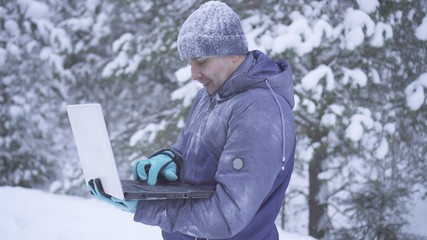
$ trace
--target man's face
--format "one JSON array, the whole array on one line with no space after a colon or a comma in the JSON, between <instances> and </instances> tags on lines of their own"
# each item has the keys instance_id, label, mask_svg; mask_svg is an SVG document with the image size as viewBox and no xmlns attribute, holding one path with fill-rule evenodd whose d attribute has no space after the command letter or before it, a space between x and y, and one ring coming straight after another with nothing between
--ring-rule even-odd
<instances>
[{"instance_id":1,"label":"man's face","mask_svg":"<svg viewBox=\"0 0 427 240\"><path fill-rule=\"evenodd\" d=\"M228 78L236 69L235 62L231 56L223 56L219 57L211 57L199 58L188 61L191 66L191 73L192 79L200 82L207 90L209 94L215 93L224 83Z\"/></svg>"}]
</instances>

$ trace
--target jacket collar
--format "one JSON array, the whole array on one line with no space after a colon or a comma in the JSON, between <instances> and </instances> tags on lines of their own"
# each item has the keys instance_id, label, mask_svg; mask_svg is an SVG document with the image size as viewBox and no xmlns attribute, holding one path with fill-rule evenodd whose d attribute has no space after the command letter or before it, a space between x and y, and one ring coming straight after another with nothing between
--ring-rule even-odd
<instances>
[{"instance_id":1,"label":"jacket collar","mask_svg":"<svg viewBox=\"0 0 427 240\"><path fill-rule=\"evenodd\" d=\"M230 98L239 93L234 84L236 78L238 78L243 75L248 75L248 73L255 65L255 60L252 54L250 53L249 53L246 58L232 74L224 83L221 87L217 92L218 97L225 100Z\"/></svg>"}]
</instances>

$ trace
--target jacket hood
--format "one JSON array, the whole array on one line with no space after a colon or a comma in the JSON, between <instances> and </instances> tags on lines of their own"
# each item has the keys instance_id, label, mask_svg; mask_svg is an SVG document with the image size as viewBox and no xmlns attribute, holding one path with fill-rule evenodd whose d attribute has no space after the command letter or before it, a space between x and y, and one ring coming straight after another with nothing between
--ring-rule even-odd
<instances>
[{"instance_id":1,"label":"jacket hood","mask_svg":"<svg viewBox=\"0 0 427 240\"><path fill-rule=\"evenodd\" d=\"M286 60L281 59L274 61L263 53L257 50L248 53L247 57L245 60L236 70L218 91L219 98L224 101L239 93L255 88L269 89L268 84L275 93L284 98L292 109L294 105L293 80L291 68Z\"/></svg>"}]
</instances>

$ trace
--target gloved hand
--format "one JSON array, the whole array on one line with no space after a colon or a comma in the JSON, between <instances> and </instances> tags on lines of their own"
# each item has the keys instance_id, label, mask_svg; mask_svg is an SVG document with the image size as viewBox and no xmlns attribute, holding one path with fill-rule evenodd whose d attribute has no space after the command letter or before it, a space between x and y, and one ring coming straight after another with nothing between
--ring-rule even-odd
<instances>
[{"instance_id":1,"label":"gloved hand","mask_svg":"<svg viewBox=\"0 0 427 240\"><path fill-rule=\"evenodd\" d=\"M175 181L178 179L177 172L177 166L174 161L177 157L173 151L166 149L167 150L162 150L150 157L149 159L137 161L133 167L133 176L135 180L139 180L146 181L148 178L147 185L156 185L158 176L159 173L163 176L169 181ZM148 176L146 175L148 171Z\"/></svg>"},{"instance_id":2,"label":"gloved hand","mask_svg":"<svg viewBox=\"0 0 427 240\"><path fill-rule=\"evenodd\" d=\"M137 200L122 200L114 197L104 192L100 179L92 179L88 182L88 186L92 195L101 200L110 204L111 204L120 209L131 213L135 213L136 212Z\"/></svg>"}]
</instances>

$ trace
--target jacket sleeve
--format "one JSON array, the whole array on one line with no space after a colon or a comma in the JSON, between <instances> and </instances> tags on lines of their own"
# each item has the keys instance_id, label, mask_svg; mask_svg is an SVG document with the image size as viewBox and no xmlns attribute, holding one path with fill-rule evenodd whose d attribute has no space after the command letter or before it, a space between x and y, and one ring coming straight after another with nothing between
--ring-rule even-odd
<instances>
[{"instance_id":1,"label":"jacket sleeve","mask_svg":"<svg viewBox=\"0 0 427 240\"><path fill-rule=\"evenodd\" d=\"M134 220L145 224L158 226L163 230L169 232L179 232L188 235L206 238L220 239L232 237L243 229L252 219L270 191L281 168L282 147L281 120L277 107L271 100L271 96L261 95L261 99L247 98L234 106L229 120L228 139L219 160L218 167L215 177L217 183L215 192L209 199L189 200L143 201L139 201Z\"/></svg>"}]
</instances>

